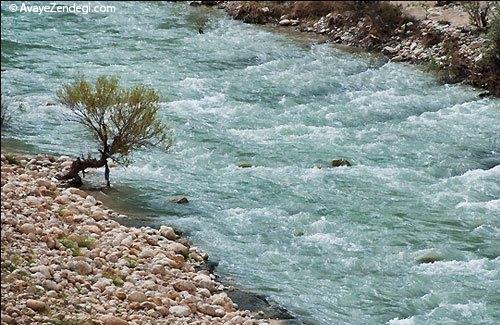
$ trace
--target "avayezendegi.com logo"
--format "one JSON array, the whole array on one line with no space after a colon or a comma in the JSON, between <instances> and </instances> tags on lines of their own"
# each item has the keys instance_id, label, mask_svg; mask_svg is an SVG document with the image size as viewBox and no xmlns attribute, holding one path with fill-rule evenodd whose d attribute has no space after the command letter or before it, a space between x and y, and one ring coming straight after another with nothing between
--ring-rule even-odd
<instances>
[{"instance_id":1,"label":"avayezendegi.com logo","mask_svg":"<svg viewBox=\"0 0 500 325\"><path fill-rule=\"evenodd\" d=\"M106 5L88 2L89 3L77 3L67 4L49 3L41 5L39 4L37 5L24 2L20 4L9 4L8 7L11 12L26 13L40 14L51 13L72 13L77 14L100 13L112 13L116 12L116 7L112 5Z\"/></svg>"}]
</instances>

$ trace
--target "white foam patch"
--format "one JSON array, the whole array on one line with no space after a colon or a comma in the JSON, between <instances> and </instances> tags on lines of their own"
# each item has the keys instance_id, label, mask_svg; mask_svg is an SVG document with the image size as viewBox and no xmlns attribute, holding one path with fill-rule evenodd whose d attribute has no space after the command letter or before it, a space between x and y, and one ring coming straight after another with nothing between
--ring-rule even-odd
<instances>
[{"instance_id":1,"label":"white foam patch","mask_svg":"<svg viewBox=\"0 0 500 325\"><path fill-rule=\"evenodd\" d=\"M210 114L225 116L229 116L234 112L234 108L226 107L223 109L220 108L225 101L225 95L221 93L218 93L212 96L206 96L201 99L190 99L173 101L167 104L168 109L181 115L191 116L195 113Z\"/></svg>"},{"instance_id":2,"label":"white foam patch","mask_svg":"<svg viewBox=\"0 0 500 325\"><path fill-rule=\"evenodd\" d=\"M290 140L303 138L310 139L326 138L330 141L342 135L342 130L336 127L324 126L307 126L303 124L286 124L284 125L280 125L268 128L252 129L229 129L228 132L233 135L244 139L256 141L263 141L276 140L285 137Z\"/></svg>"},{"instance_id":3,"label":"white foam patch","mask_svg":"<svg viewBox=\"0 0 500 325\"><path fill-rule=\"evenodd\" d=\"M392 325L411 325L415 324L415 316L412 316L409 318L400 319L397 317L393 319L389 320L387 324Z\"/></svg>"},{"instance_id":4,"label":"white foam patch","mask_svg":"<svg viewBox=\"0 0 500 325\"><path fill-rule=\"evenodd\" d=\"M495 199L497 200L492 200L484 202L470 202L466 201L458 203L455 207L458 208L463 208L467 209L468 208L484 208L488 210L497 212L500 211L500 199Z\"/></svg>"},{"instance_id":5,"label":"white foam patch","mask_svg":"<svg viewBox=\"0 0 500 325\"><path fill-rule=\"evenodd\" d=\"M189 77L180 81L179 84L180 85L184 87L190 88L194 90L197 90L204 89L204 88L206 81L205 79L197 78L193 78Z\"/></svg>"},{"instance_id":6,"label":"white foam patch","mask_svg":"<svg viewBox=\"0 0 500 325\"><path fill-rule=\"evenodd\" d=\"M160 177L165 178L163 177L168 177L169 173L164 173L164 168L160 167L156 167L148 163L141 166L136 165L132 165L125 168L121 168L123 169L118 172L122 174L120 175L136 178L139 174L141 178L154 179Z\"/></svg>"},{"instance_id":7,"label":"white foam patch","mask_svg":"<svg viewBox=\"0 0 500 325\"><path fill-rule=\"evenodd\" d=\"M298 178L304 181L308 181L319 178L320 177L324 175L325 175L325 169L323 169L316 167L312 167L314 168L306 169L300 177Z\"/></svg>"},{"instance_id":8,"label":"white foam patch","mask_svg":"<svg viewBox=\"0 0 500 325\"><path fill-rule=\"evenodd\" d=\"M447 309L451 309L458 312L464 317L471 317L478 313L483 312L485 309L485 304L480 302L478 303L469 301L468 303L462 304L459 303L455 304L442 303L438 306L441 308Z\"/></svg>"},{"instance_id":9,"label":"white foam patch","mask_svg":"<svg viewBox=\"0 0 500 325\"><path fill-rule=\"evenodd\" d=\"M432 263L428 263L419 265L414 267L414 270L419 273L429 275L471 275L482 276L488 278L494 277L498 275L498 270L491 270L487 269L487 265L488 259L484 258L483 259L479 259L467 261L439 261Z\"/></svg>"},{"instance_id":10,"label":"white foam patch","mask_svg":"<svg viewBox=\"0 0 500 325\"><path fill-rule=\"evenodd\" d=\"M500 165L498 165L488 170L480 169L476 169L468 171L462 175L456 176L449 178L449 180L462 180L466 184L475 182L479 180L491 180L500 178Z\"/></svg>"},{"instance_id":11,"label":"white foam patch","mask_svg":"<svg viewBox=\"0 0 500 325\"><path fill-rule=\"evenodd\" d=\"M312 235L304 236L303 239L310 242L313 242L330 245L334 245L343 247L346 251L361 251L362 249L361 247L353 243L349 242L344 238L335 236L334 234L317 233Z\"/></svg>"}]
</instances>

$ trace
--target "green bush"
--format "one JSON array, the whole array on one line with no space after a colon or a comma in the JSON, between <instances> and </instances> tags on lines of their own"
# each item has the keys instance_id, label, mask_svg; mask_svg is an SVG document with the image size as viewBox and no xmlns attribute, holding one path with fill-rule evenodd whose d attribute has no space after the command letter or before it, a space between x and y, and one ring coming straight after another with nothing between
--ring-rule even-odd
<instances>
[{"instance_id":1,"label":"green bush","mask_svg":"<svg viewBox=\"0 0 500 325\"><path fill-rule=\"evenodd\" d=\"M492 5L491 1L463 1L462 4L463 7L469 16L470 23L474 26L481 30L488 28L488 15Z\"/></svg>"},{"instance_id":2,"label":"green bush","mask_svg":"<svg viewBox=\"0 0 500 325\"><path fill-rule=\"evenodd\" d=\"M67 249L69 249L74 257L81 256L82 254L80 250L80 248L77 242L67 237L62 237L64 238L59 239L59 243L64 247Z\"/></svg>"}]
</instances>

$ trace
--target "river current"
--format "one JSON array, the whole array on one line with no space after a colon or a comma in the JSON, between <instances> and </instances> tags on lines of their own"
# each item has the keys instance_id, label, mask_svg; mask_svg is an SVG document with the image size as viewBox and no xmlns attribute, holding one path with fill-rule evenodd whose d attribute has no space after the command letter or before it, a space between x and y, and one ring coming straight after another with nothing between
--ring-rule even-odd
<instances>
[{"instance_id":1,"label":"river current","mask_svg":"<svg viewBox=\"0 0 500 325\"><path fill-rule=\"evenodd\" d=\"M143 83L156 88L161 96L161 118L169 124L175 145L167 152L158 149L136 152L132 165L111 170L111 182L124 199L146 210L155 220L185 230L192 242L209 253L221 276L248 290L268 296L307 324L425 324L436 323L491 324L500 322L500 237L500 100L479 98L477 90L459 85L440 85L433 76L414 67L318 42L306 35L292 35L232 20L216 9L194 8L185 3L115 3L116 12L80 14L60 13L31 14L8 11L9 2L2 4L2 94L14 116L1 136L29 147L32 152L79 155L94 147L87 133L79 126L65 121L65 108L56 103L55 92L78 72L92 79L101 74L119 74L124 85ZM168 196L183 194L191 200L187 206L168 203ZM329 168L330 160L343 157L352 163L352 167ZM200 22L204 23L204 34L197 33ZM245 161L254 167L237 167ZM420 263L429 258L438 260L433 263Z\"/></svg>"}]
</instances>

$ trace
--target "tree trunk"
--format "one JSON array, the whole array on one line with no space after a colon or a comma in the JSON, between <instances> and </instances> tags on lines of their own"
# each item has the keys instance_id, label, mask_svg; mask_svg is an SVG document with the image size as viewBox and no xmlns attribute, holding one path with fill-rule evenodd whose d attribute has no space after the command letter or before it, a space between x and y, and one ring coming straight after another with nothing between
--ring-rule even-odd
<instances>
[{"instance_id":1,"label":"tree trunk","mask_svg":"<svg viewBox=\"0 0 500 325\"><path fill-rule=\"evenodd\" d=\"M105 176L106 184L109 189L110 186L110 182L109 178L110 170L106 159L105 168Z\"/></svg>"},{"instance_id":2,"label":"tree trunk","mask_svg":"<svg viewBox=\"0 0 500 325\"><path fill-rule=\"evenodd\" d=\"M70 180L70 184L73 186L78 187L82 186L82 180L79 173L84 171L88 168L99 168L105 166L107 167L107 163L105 155L101 155L101 159L90 158L82 160L83 159L78 158L74 161L70 167L70 170L66 174L59 177L60 180ZM107 182L109 187L109 168L107 168Z\"/></svg>"}]
</instances>

